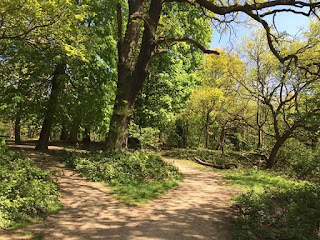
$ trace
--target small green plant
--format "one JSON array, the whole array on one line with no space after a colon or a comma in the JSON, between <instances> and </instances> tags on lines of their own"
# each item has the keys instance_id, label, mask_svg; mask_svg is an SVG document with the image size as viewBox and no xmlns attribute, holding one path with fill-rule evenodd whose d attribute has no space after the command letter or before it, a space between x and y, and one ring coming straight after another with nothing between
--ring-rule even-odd
<instances>
[{"instance_id":1,"label":"small green plant","mask_svg":"<svg viewBox=\"0 0 320 240\"><path fill-rule=\"evenodd\" d=\"M136 205L155 198L177 184L182 178L177 168L163 160L160 156L152 154L147 154L136 151L137 152L105 153L74 153L66 152L66 154L62 161L71 167L79 171L81 175L95 181L105 182L112 186L112 191L118 199L127 204Z\"/></svg>"},{"instance_id":2,"label":"small green plant","mask_svg":"<svg viewBox=\"0 0 320 240\"><path fill-rule=\"evenodd\" d=\"M11 151L5 150L0 153L0 227L5 228L19 225L19 223L28 221L34 219L34 218L45 217L48 212L55 211L60 207L59 200L59 195L56 184L51 180L49 172L39 169L32 163L30 159L24 159L18 154Z\"/></svg>"}]
</instances>

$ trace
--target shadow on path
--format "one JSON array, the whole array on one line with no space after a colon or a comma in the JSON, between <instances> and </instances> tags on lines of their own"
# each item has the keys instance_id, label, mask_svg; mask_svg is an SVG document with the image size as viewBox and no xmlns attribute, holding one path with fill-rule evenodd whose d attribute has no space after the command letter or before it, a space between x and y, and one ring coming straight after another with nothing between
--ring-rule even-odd
<instances>
[{"instance_id":1,"label":"shadow on path","mask_svg":"<svg viewBox=\"0 0 320 240\"><path fill-rule=\"evenodd\" d=\"M55 177L58 183L62 197L61 201L65 208L58 213L50 215L44 222L39 222L17 231L0 231L0 239L9 240L29 239L23 232L31 232L37 235L43 235L46 240L68 240L111 239L120 240L135 239L140 240L155 239L186 240L201 239L226 240L231 239L230 222L232 215L229 202L235 191L227 186L221 184L221 176L214 172L201 170L188 166L177 160L165 159L169 161L173 161L180 169L185 178L183 182L163 196L140 207L130 207L120 203L110 195L109 188L103 184L90 182L64 166L63 164L56 161L57 157L56 152L63 148L55 146L46 152L35 152L31 146L14 146L25 149L24 154L34 160L40 167L56 171Z\"/></svg>"}]
</instances>

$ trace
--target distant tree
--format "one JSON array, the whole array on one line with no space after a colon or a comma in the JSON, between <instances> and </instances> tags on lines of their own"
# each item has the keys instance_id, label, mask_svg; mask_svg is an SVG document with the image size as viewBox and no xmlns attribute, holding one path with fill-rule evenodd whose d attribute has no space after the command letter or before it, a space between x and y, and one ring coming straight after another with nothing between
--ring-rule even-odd
<instances>
[{"instance_id":1,"label":"distant tree","mask_svg":"<svg viewBox=\"0 0 320 240\"><path fill-rule=\"evenodd\" d=\"M267 51L266 44L261 35L257 34L252 41L248 42L246 49L249 59L252 65L249 64L251 71L244 82L239 81L246 89L252 98L267 107L270 118L270 126L273 131L263 131L274 139L275 141L267 161L267 168L273 168L275 164L278 151L286 140L294 136L295 132L311 128L318 129L319 125L314 119L320 117L320 102L315 87L320 75L320 67L314 67L311 69L307 68L303 65L299 65L293 58L287 63L279 64L276 60L274 55ZM300 62L309 62L308 65L317 63L309 59L318 54L317 50L320 45L314 45L312 49L302 48L309 40L304 41L295 43L289 51L293 51L297 53L295 56L300 59ZM320 35L313 35L313 38L318 38L318 40L314 39L309 41L318 42Z\"/></svg>"}]
</instances>

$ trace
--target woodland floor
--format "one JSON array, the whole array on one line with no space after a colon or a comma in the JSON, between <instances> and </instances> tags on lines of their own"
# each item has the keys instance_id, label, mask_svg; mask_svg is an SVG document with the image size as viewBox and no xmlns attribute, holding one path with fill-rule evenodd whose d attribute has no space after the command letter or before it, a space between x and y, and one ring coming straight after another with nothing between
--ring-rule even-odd
<instances>
[{"instance_id":1,"label":"woodland floor","mask_svg":"<svg viewBox=\"0 0 320 240\"><path fill-rule=\"evenodd\" d=\"M58 183L62 197L61 201L64 207L59 213L49 215L45 221L32 224L22 229L8 231L0 230L0 240L36 239L55 240L71 240L110 239L125 240L133 239L137 240L164 239L177 240L210 239L225 240L232 239L230 222L233 214L230 200L237 191L222 183L220 174L210 171L189 166L182 161L165 158L166 160L174 163L180 170L184 176L183 182L163 196L142 206L134 207L123 205L113 198L108 187L101 183L93 183L81 177L75 172L67 168L56 160L57 156L51 152L61 150L61 147L52 146L48 152L38 152L33 150L34 146L17 146L25 149L25 155L31 158L42 168L56 171L55 178Z\"/></svg>"}]
</instances>

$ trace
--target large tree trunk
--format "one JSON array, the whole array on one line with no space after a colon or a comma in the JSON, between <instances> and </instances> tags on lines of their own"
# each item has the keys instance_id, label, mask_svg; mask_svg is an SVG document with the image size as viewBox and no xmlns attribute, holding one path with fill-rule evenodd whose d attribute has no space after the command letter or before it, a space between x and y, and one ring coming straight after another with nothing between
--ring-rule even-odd
<instances>
[{"instance_id":1,"label":"large tree trunk","mask_svg":"<svg viewBox=\"0 0 320 240\"><path fill-rule=\"evenodd\" d=\"M270 155L268 159L267 158L266 168L268 169L272 169L274 166L276 162L276 157L279 150L286 140L288 138L285 138L281 137L283 138L278 138L275 143L270 153Z\"/></svg>"},{"instance_id":2,"label":"large tree trunk","mask_svg":"<svg viewBox=\"0 0 320 240\"><path fill-rule=\"evenodd\" d=\"M15 136L15 144L20 144L21 142L21 115L20 110L19 110L16 115L15 124L15 130L14 128Z\"/></svg>"},{"instance_id":3,"label":"large tree trunk","mask_svg":"<svg viewBox=\"0 0 320 240\"><path fill-rule=\"evenodd\" d=\"M60 79L59 80L59 76L64 74L65 72L66 64L58 64L55 68L52 79L52 86L49 100L47 110L42 127L39 140L38 141L36 147L37 150L44 150L48 149L49 138L50 136L51 130L56 112L56 108L58 103L58 98L62 87L62 83Z\"/></svg>"},{"instance_id":4,"label":"large tree trunk","mask_svg":"<svg viewBox=\"0 0 320 240\"><path fill-rule=\"evenodd\" d=\"M129 16L125 36L122 40L121 29L121 23L122 19L119 5L118 9L118 78L116 96L113 113L110 124L109 133L107 139L107 148L109 151L122 150L126 145L126 141L128 134L128 129L137 96L140 91L147 76L151 59L154 53L156 44L154 41L155 34L162 9L162 1L156 0L152 0L150 4L149 14L152 24L148 23L145 23L143 36L140 51L138 59L136 50L139 42L141 23L135 19L143 12L143 0L137 0L135 1L129 1Z\"/></svg>"}]
</instances>

